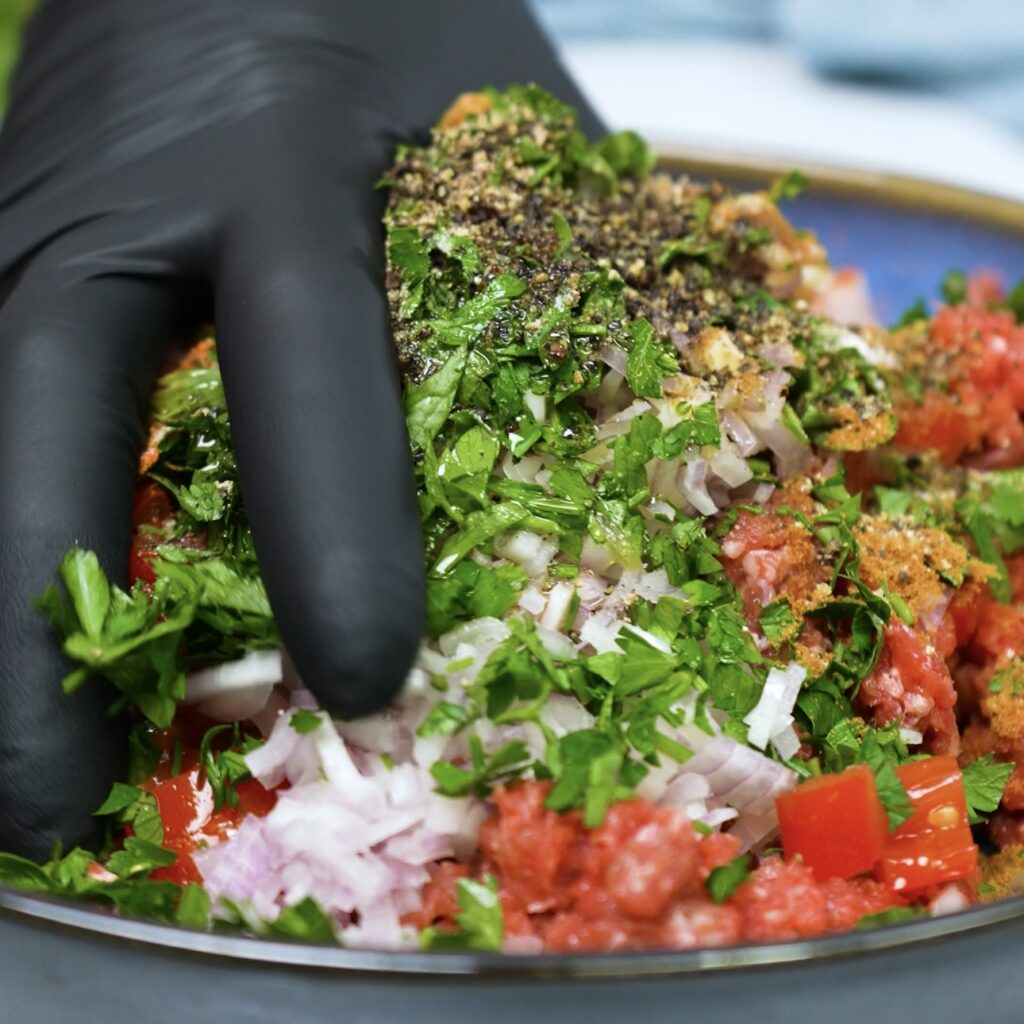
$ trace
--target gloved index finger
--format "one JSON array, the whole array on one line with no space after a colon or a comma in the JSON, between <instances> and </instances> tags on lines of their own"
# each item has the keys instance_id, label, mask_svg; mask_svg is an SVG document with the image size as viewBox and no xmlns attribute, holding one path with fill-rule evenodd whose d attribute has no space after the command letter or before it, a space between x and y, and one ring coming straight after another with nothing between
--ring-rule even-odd
<instances>
[{"instance_id":1,"label":"gloved index finger","mask_svg":"<svg viewBox=\"0 0 1024 1024\"><path fill-rule=\"evenodd\" d=\"M343 714L365 713L385 705L401 686L418 645L423 611L423 561L408 442L402 418L397 370L383 295L380 203L370 181L327 180L316 203L294 194L265 205L261 221L229 232L216 287L218 344L244 497L269 598L286 645L304 680L328 706Z\"/></svg>"}]
</instances>

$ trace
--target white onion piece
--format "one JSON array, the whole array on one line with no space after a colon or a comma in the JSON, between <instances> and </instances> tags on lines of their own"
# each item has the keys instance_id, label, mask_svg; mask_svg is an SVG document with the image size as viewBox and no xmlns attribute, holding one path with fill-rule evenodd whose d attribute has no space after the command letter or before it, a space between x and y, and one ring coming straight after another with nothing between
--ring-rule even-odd
<instances>
[{"instance_id":1,"label":"white onion piece","mask_svg":"<svg viewBox=\"0 0 1024 1024\"><path fill-rule=\"evenodd\" d=\"M548 595L546 605L539 623L548 630L562 630L566 625L566 619L572 606L576 593L576 588L571 582L560 582L553 587Z\"/></svg>"},{"instance_id":2,"label":"white onion piece","mask_svg":"<svg viewBox=\"0 0 1024 1024\"><path fill-rule=\"evenodd\" d=\"M660 799L661 803L677 806L681 806L694 801L703 801L712 796L710 784L706 776L690 771L683 771L674 778L666 787Z\"/></svg>"},{"instance_id":3,"label":"white onion piece","mask_svg":"<svg viewBox=\"0 0 1024 1024\"><path fill-rule=\"evenodd\" d=\"M754 454L763 447L756 435L742 417L729 409L721 414L721 425L735 444L740 455L746 457Z\"/></svg>"},{"instance_id":4,"label":"white onion piece","mask_svg":"<svg viewBox=\"0 0 1024 1024\"><path fill-rule=\"evenodd\" d=\"M536 628L536 634L538 639L547 652L557 659L568 661L573 660L577 653L574 644L564 633L549 629L539 623Z\"/></svg>"},{"instance_id":5,"label":"white onion piece","mask_svg":"<svg viewBox=\"0 0 1024 1024\"><path fill-rule=\"evenodd\" d=\"M541 615L544 611L547 603L547 599L537 586L531 585L524 590L518 601L518 606L532 615L537 616Z\"/></svg>"},{"instance_id":6,"label":"white onion piece","mask_svg":"<svg viewBox=\"0 0 1024 1024\"><path fill-rule=\"evenodd\" d=\"M538 423L544 423L547 415L547 400L546 396L535 394L531 392L526 392L524 396L524 404Z\"/></svg>"},{"instance_id":7,"label":"white onion piece","mask_svg":"<svg viewBox=\"0 0 1024 1024\"><path fill-rule=\"evenodd\" d=\"M647 504L641 507L640 511L647 518L663 519L673 523L676 518L676 509L666 501L655 499L651 499Z\"/></svg>"},{"instance_id":8,"label":"white onion piece","mask_svg":"<svg viewBox=\"0 0 1024 1024\"><path fill-rule=\"evenodd\" d=\"M706 488L707 462L703 458L697 457L686 463L679 482L679 489L684 497L696 511L704 515L713 515L718 511L718 507L712 499Z\"/></svg>"},{"instance_id":9,"label":"white onion piece","mask_svg":"<svg viewBox=\"0 0 1024 1024\"><path fill-rule=\"evenodd\" d=\"M511 635L509 627L502 621L493 617L483 617L469 621L459 626L440 637L438 643L442 653L449 658L456 654L461 644L480 650L485 650L488 654Z\"/></svg>"},{"instance_id":10,"label":"white onion piece","mask_svg":"<svg viewBox=\"0 0 1024 1024\"><path fill-rule=\"evenodd\" d=\"M276 687L272 692L265 706L249 718L252 723L264 738L269 736L277 719L288 707L288 702L280 689Z\"/></svg>"},{"instance_id":11,"label":"white onion piece","mask_svg":"<svg viewBox=\"0 0 1024 1024\"><path fill-rule=\"evenodd\" d=\"M793 787L796 781L796 772L725 736L717 736L702 746L686 764L686 771L706 775L715 801L734 807L743 814L747 812L757 816L774 810L774 798Z\"/></svg>"},{"instance_id":12,"label":"white onion piece","mask_svg":"<svg viewBox=\"0 0 1024 1024\"><path fill-rule=\"evenodd\" d=\"M900 738L909 746L920 745L923 741L924 737L922 732L916 729L901 727L899 731Z\"/></svg>"},{"instance_id":13,"label":"white onion piece","mask_svg":"<svg viewBox=\"0 0 1024 1024\"><path fill-rule=\"evenodd\" d=\"M746 413L746 420L764 445L770 449L776 457L776 467L780 477L788 478L804 472L809 464L811 452L809 446L800 441L783 423L779 414L766 412Z\"/></svg>"},{"instance_id":14,"label":"white onion piece","mask_svg":"<svg viewBox=\"0 0 1024 1024\"><path fill-rule=\"evenodd\" d=\"M785 728L773 734L770 741L782 759L788 760L796 756L800 749L801 742L794 726L790 724Z\"/></svg>"},{"instance_id":15,"label":"white onion piece","mask_svg":"<svg viewBox=\"0 0 1024 1024\"><path fill-rule=\"evenodd\" d=\"M560 694L551 694L540 713L541 721L559 737L569 733L592 728L595 721L594 717L577 699Z\"/></svg>"},{"instance_id":16,"label":"white onion piece","mask_svg":"<svg viewBox=\"0 0 1024 1024\"><path fill-rule=\"evenodd\" d=\"M529 531L517 530L499 537L494 544L495 553L506 559L519 565L533 578L543 575L558 549L557 541L549 540Z\"/></svg>"},{"instance_id":17,"label":"white onion piece","mask_svg":"<svg viewBox=\"0 0 1024 1024\"><path fill-rule=\"evenodd\" d=\"M649 411L652 406L647 401L637 400L632 403L624 410L611 416L603 422L597 430L596 436L599 440L603 440L627 433L630 428L631 421Z\"/></svg>"},{"instance_id":18,"label":"white onion piece","mask_svg":"<svg viewBox=\"0 0 1024 1024\"><path fill-rule=\"evenodd\" d=\"M771 810L762 814L741 814L729 831L732 835L741 841L741 852L755 850L768 844L776 835L778 828L778 820L775 811Z\"/></svg>"},{"instance_id":19,"label":"white onion piece","mask_svg":"<svg viewBox=\"0 0 1024 1024\"><path fill-rule=\"evenodd\" d=\"M920 624L924 630L931 633L937 629L946 613L955 591L949 588L944 588L942 596L935 604L920 616Z\"/></svg>"},{"instance_id":20,"label":"white onion piece","mask_svg":"<svg viewBox=\"0 0 1024 1024\"><path fill-rule=\"evenodd\" d=\"M518 460L509 452L501 462L501 469L505 477L518 482L533 483L543 466L541 457L533 455L527 455Z\"/></svg>"},{"instance_id":21,"label":"white onion piece","mask_svg":"<svg viewBox=\"0 0 1024 1024\"><path fill-rule=\"evenodd\" d=\"M708 810L700 815L698 820L709 827L716 828L728 821L736 820L739 816L739 812L735 809L730 807L721 807Z\"/></svg>"},{"instance_id":22,"label":"white onion piece","mask_svg":"<svg viewBox=\"0 0 1024 1024\"><path fill-rule=\"evenodd\" d=\"M672 647L667 641L634 624L629 622L625 622L622 627L628 632L642 640L649 646L666 654L672 654Z\"/></svg>"},{"instance_id":23,"label":"white onion piece","mask_svg":"<svg viewBox=\"0 0 1024 1024\"><path fill-rule=\"evenodd\" d=\"M622 620L614 620L610 621L598 615L592 615L586 622L580 631L580 640L582 645L592 647L597 653L620 652L616 639L623 625Z\"/></svg>"},{"instance_id":24,"label":"white onion piece","mask_svg":"<svg viewBox=\"0 0 1024 1024\"><path fill-rule=\"evenodd\" d=\"M945 886L929 904L929 911L936 916L940 916L965 910L971 906L971 902L962 890L955 883Z\"/></svg>"},{"instance_id":25,"label":"white onion piece","mask_svg":"<svg viewBox=\"0 0 1024 1024\"><path fill-rule=\"evenodd\" d=\"M651 603L656 603L661 596L680 595L680 591L670 583L667 571L663 568L649 572L643 573L635 587L635 593L641 598Z\"/></svg>"},{"instance_id":26,"label":"white onion piece","mask_svg":"<svg viewBox=\"0 0 1024 1024\"><path fill-rule=\"evenodd\" d=\"M773 668L769 671L757 704L742 721L748 726L748 742L759 749L765 749L771 737L789 727L793 723L792 712L802 684L806 676L806 669L793 661L784 669Z\"/></svg>"},{"instance_id":27,"label":"white onion piece","mask_svg":"<svg viewBox=\"0 0 1024 1024\"><path fill-rule=\"evenodd\" d=\"M602 574L614 563L614 556L607 545L595 543L588 533L584 538L580 560L581 566L598 574Z\"/></svg>"},{"instance_id":28,"label":"white onion piece","mask_svg":"<svg viewBox=\"0 0 1024 1024\"><path fill-rule=\"evenodd\" d=\"M598 358L613 370L624 377L627 371L627 365L628 357L625 351L612 344L605 343L600 346L598 350Z\"/></svg>"},{"instance_id":29,"label":"white onion piece","mask_svg":"<svg viewBox=\"0 0 1024 1024\"><path fill-rule=\"evenodd\" d=\"M204 669L188 675L184 704L195 705L201 713L216 721L227 722L245 720L258 713L265 707L275 685L283 681L282 651L251 651L241 659Z\"/></svg>"},{"instance_id":30,"label":"white onion piece","mask_svg":"<svg viewBox=\"0 0 1024 1024\"><path fill-rule=\"evenodd\" d=\"M851 349L856 351L870 364L888 369L894 369L899 365L895 354L884 349L878 348L857 332L848 329L836 328L830 332L822 327L823 335L828 341L831 348L836 351Z\"/></svg>"},{"instance_id":31,"label":"white onion piece","mask_svg":"<svg viewBox=\"0 0 1024 1024\"><path fill-rule=\"evenodd\" d=\"M712 472L731 488L737 488L748 482L754 476L746 461L733 450L731 446L727 447L723 444L722 448L711 457L709 465Z\"/></svg>"},{"instance_id":32,"label":"white onion piece","mask_svg":"<svg viewBox=\"0 0 1024 1024\"><path fill-rule=\"evenodd\" d=\"M760 355L765 359L778 367L786 367L796 365L800 358L795 348L786 340L765 343L760 347Z\"/></svg>"}]
</instances>

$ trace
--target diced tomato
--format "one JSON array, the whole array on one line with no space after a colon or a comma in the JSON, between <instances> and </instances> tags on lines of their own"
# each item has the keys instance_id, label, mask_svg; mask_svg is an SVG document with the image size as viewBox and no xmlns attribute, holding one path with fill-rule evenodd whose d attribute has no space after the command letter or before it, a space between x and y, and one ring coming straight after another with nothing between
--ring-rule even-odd
<instances>
[{"instance_id":1,"label":"diced tomato","mask_svg":"<svg viewBox=\"0 0 1024 1024\"><path fill-rule=\"evenodd\" d=\"M906 837L892 842L887 847L879 868L880 877L891 890L903 894L911 894L946 882L973 876L978 870L978 846L974 843L969 829L953 829Z\"/></svg>"},{"instance_id":2,"label":"diced tomato","mask_svg":"<svg viewBox=\"0 0 1024 1024\"><path fill-rule=\"evenodd\" d=\"M154 778L142 784L142 788L152 793L156 801L164 831L164 846L178 854L173 865L155 870L151 877L183 884L202 880L191 855L202 845L227 839L235 832L242 819L248 815L265 816L276 803L276 792L266 790L257 780L248 780L235 785L238 801L234 807L225 806L215 811L213 790L204 778L201 782L198 768L194 767L177 775L162 779Z\"/></svg>"},{"instance_id":3,"label":"diced tomato","mask_svg":"<svg viewBox=\"0 0 1024 1024\"><path fill-rule=\"evenodd\" d=\"M913 815L888 838L879 866L879 876L895 893L912 893L944 883L974 876L978 867L978 849L970 831L961 771L954 757L938 756L900 766L896 770L907 791L913 806Z\"/></svg>"},{"instance_id":4,"label":"diced tomato","mask_svg":"<svg viewBox=\"0 0 1024 1024\"><path fill-rule=\"evenodd\" d=\"M867 765L857 765L837 774L831 774L808 780L776 800L786 860L803 859L819 881L830 877L847 878L872 870L881 856L887 833L887 820L877 793L873 772Z\"/></svg>"},{"instance_id":5,"label":"diced tomato","mask_svg":"<svg viewBox=\"0 0 1024 1024\"><path fill-rule=\"evenodd\" d=\"M135 529L130 556L129 579L133 582L138 578L149 584L156 582L152 568L152 562L156 556L156 549L166 538L146 528L140 531L139 527L162 528L173 520L173 511L169 495L164 488L152 481L138 485L133 504L133 525Z\"/></svg>"},{"instance_id":6,"label":"diced tomato","mask_svg":"<svg viewBox=\"0 0 1024 1024\"><path fill-rule=\"evenodd\" d=\"M905 788L913 806L913 814L893 832L893 837L915 835L929 830L968 827L966 799L960 767L952 756L940 755L904 764L895 770Z\"/></svg>"},{"instance_id":7,"label":"diced tomato","mask_svg":"<svg viewBox=\"0 0 1024 1024\"><path fill-rule=\"evenodd\" d=\"M948 366L944 390L927 387L919 403L907 401L896 410L900 428L894 440L895 447L916 452L935 450L942 461L951 464L963 461L984 468L1018 465L1024 458L1024 333L1011 314L971 305L941 308L929 327L929 343L945 355Z\"/></svg>"}]
</instances>

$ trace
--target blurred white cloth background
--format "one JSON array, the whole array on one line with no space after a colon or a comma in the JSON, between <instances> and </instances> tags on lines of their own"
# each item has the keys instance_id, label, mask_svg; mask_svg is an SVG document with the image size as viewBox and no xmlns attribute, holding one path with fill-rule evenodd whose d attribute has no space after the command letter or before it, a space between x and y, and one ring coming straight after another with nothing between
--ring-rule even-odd
<instances>
[{"instance_id":1,"label":"blurred white cloth background","mask_svg":"<svg viewBox=\"0 0 1024 1024\"><path fill-rule=\"evenodd\" d=\"M629 3L588 0L534 0L572 72L612 128L635 127L662 148L683 147L827 163L930 178L1024 200L1024 0L862 0L850 5L818 0L633 0Z\"/></svg>"}]
</instances>

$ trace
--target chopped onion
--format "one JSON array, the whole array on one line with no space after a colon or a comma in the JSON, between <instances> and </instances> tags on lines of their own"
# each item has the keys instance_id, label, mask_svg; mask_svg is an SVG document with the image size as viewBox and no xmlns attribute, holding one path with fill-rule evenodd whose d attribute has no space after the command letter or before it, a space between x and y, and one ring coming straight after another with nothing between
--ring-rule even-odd
<instances>
[{"instance_id":1,"label":"chopped onion","mask_svg":"<svg viewBox=\"0 0 1024 1024\"><path fill-rule=\"evenodd\" d=\"M537 616L543 613L547 604L547 600L538 587L532 585L524 590L519 599L518 606L532 615Z\"/></svg>"},{"instance_id":2,"label":"chopped onion","mask_svg":"<svg viewBox=\"0 0 1024 1024\"><path fill-rule=\"evenodd\" d=\"M603 574L614 562L614 556L607 545L595 543L588 533L584 538L580 560L581 566L598 574Z\"/></svg>"},{"instance_id":3,"label":"chopped onion","mask_svg":"<svg viewBox=\"0 0 1024 1024\"><path fill-rule=\"evenodd\" d=\"M786 760L793 758L800 750L801 742L794 726L791 724L771 736L771 742L780 756Z\"/></svg>"},{"instance_id":4,"label":"chopped onion","mask_svg":"<svg viewBox=\"0 0 1024 1024\"><path fill-rule=\"evenodd\" d=\"M784 669L773 668L769 670L758 703L743 720L748 727L748 742L761 750L765 749L770 739L789 727L793 723L792 712L802 684L806 676L806 669L793 661Z\"/></svg>"},{"instance_id":5,"label":"chopped onion","mask_svg":"<svg viewBox=\"0 0 1024 1024\"><path fill-rule=\"evenodd\" d=\"M746 457L753 455L763 447L756 435L742 417L729 409L721 414L721 425L735 444L740 455Z\"/></svg>"},{"instance_id":6,"label":"chopped onion","mask_svg":"<svg viewBox=\"0 0 1024 1024\"><path fill-rule=\"evenodd\" d=\"M679 485L679 489L684 497L696 511L704 515L714 515L719 509L708 492L706 486L707 464L706 460L700 457L696 457L686 463Z\"/></svg>"},{"instance_id":7,"label":"chopped onion","mask_svg":"<svg viewBox=\"0 0 1024 1024\"><path fill-rule=\"evenodd\" d=\"M563 629L576 595L576 587L570 582L561 582L553 586L547 597L546 605L540 620L541 625L550 630L559 630Z\"/></svg>"},{"instance_id":8,"label":"chopped onion","mask_svg":"<svg viewBox=\"0 0 1024 1024\"><path fill-rule=\"evenodd\" d=\"M672 654L672 647L667 641L630 622L625 622L622 627L630 633L642 640L649 646L666 654Z\"/></svg>"},{"instance_id":9,"label":"chopped onion","mask_svg":"<svg viewBox=\"0 0 1024 1024\"><path fill-rule=\"evenodd\" d=\"M774 811L774 798L795 786L796 774L792 770L725 736L716 736L704 745L686 764L686 771L706 775L715 801L731 806L739 811L759 815Z\"/></svg>"},{"instance_id":10,"label":"chopped onion","mask_svg":"<svg viewBox=\"0 0 1024 1024\"><path fill-rule=\"evenodd\" d=\"M547 415L547 400L546 396L536 394L532 392L526 392L523 400L525 405L538 423L544 423Z\"/></svg>"},{"instance_id":11,"label":"chopped onion","mask_svg":"<svg viewBox=\"0 0 1024 1024\"><path fill-rule=\"evenodd\" d=\"M201 670L189 675L186 681L186 694L184 703L197 706L197 710L211 719L224 722L245 720L260 712L266 705L274 686L282 681L283 669L281 650L249 652L241 659Z\"/></svg>"},{"instance_id":12,"label":"chopped onion","mask_svg":"<svg viewBox=\"0 0 1024 1024\"><path fill-rule=\"evenodd\" d=\"M616 639L623 625L622 620L608 620L599 615L594 615L587 619L580 632L580 640L582 645L592 647L597 653L620 652Z\"/></svg>"},{"instance_id":13,"label":"chopped onion","mask_svg":"<svg viewBox=\"0 0 1024 1024\"><path fill-rule=\"evenodd\" d=\"M956 883L945 886L929 903L929 911L936 916L940 916L968 909L971 905L971 901Z\"/></svg>"},{"instance_id":14,"label":"chopped onion","mask_svg":"<svg viewBox=\"0 0 1024 1024\"><path fill-rule=\"evenodd\" d=\"M767 844L776 834L778 830L778 820L774 809L761 814L741 814L730 828L730 834L740 840L742 853L759 848Z\"/></svg>"},{"instance_id":15,"label":"chopped onion","mask_svg":"<svg viewBox=\"0 0 1024 1024\"><path fill-rule=\"evenodd\" d=\"M650 410L651 406L648 401L638 400L632 403L625 409L607 418L598 429L596 435L598 439L602 440L627 433L630 426L630 422Z\"/></svg>"},{"instance_id":16,"label":"chopped onion","mask_svg":"<svg viewBox=\"0 0 1024 1024\"><path fill-rule=\"evenodd\" d=\"M899 731L900 738L909 746L913 746L920 745L923 741L924 737L922 732L916 729L901 727Z\"/></svg>"},{"instance_id":17,"label":"chopped onion","mask_svg":"<svg viewBox=\"0 0 1024 1024\"><path fill-rule=\"evenodd\" d=\"M558 549L558 542L547 539L529 531L517 530L499 537L494 544L495 553L506 559L519 565L533 578L543 575Z\"/></svg>"},{"instance_id":18,"label":"chopped onion","mask_svg":"<svg viewBox=\"0 0 1024 1024\"><path fill-rule=\"evenodd\" d=\"M598 350L598 358L613 370L625 377L627 370L627 363L628 357L625 351L612 344L605 343L600 346Z\"/></svg>"},{"instance_id":19,"label":"chopped onion","mask_svg":"<svg viewBox=\"0 0 1024 1024\"><path fill-rule=\"evenodd\" d=\"M442 654L449 658L456 654L461 644L489 653L512 634L506 623L494 617L482 617L463 624L441 636L438 641Z\"/></svg>"},{"instance_id":20,"label":"chopped onion","mask_svg":"<svg viewBox=\"0 0 1024 1024\"><path fill-rule=\"evenodd\" d=\"M738 488L753 478L753 473L744 459L740 457L732 447L723 442L723 447L711 457L709 465L712 472L731 488Z\"/></svg>"},{"instance_id":21,"label":"chopped onion","mask_svg":"<svg viewBox=\"0 0 1024 1024\"><path fill-rule=\"evenodd\" d=\"M505 477L518 482L533 483L543 466L543 461L540 456L526 455L518 460L509 452L501 462L501 469Z\"/></svg>"}]
</instances>

